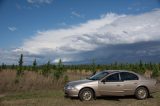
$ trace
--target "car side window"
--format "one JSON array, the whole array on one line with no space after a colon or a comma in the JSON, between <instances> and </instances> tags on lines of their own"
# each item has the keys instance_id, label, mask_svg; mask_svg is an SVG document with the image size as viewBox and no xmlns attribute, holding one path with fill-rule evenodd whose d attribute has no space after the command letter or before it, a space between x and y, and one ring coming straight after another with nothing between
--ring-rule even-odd
<instances>
[{"instance_id":1,"label":"car side window","mask_svg":"<svg viewBox=\"0 0 160 106\"><path fill-rule=\"evenodd\" d=\"M126 72L122 72L120 73L121 79L122 81L131 80L138 80L138 76L132 73Z\"/></svg>"},{"instance_id":2,"label":"car side window","mask_svg":"<svg viewBox=\"0 0 160 106\"><path fill-rule=\"evenodd\" d=\"M117 74L113 74L111 75L106 78L106 82L116 82L120 81L119 77L119 73L115 73Z\"/></svg>"}]
</instances>

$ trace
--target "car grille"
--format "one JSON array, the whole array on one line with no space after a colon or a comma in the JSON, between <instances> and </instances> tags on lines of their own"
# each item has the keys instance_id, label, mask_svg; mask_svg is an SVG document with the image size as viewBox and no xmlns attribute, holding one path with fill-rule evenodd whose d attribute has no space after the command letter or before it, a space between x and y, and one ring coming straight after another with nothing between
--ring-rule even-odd
<instances>
[{"instance_id":1,"label":"car grille","mask_svg":"<svg viewBox=\"0 0 160 106\"><path fill-rule=\"evenodd\" d=\"M67 83L64 87L64 89L68 89L67 88L69 85Z\"/></svg>"}]
</instances>

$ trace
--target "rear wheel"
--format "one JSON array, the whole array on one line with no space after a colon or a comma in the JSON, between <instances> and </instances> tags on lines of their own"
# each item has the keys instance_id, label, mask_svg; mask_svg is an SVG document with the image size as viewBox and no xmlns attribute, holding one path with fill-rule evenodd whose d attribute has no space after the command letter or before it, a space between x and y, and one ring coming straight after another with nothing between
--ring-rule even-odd
<instances>
[{"instance_id":1,"label":"rear wheel","mask_svg":"<svg viewBox=\"0 0 160 106\"><path fill-rule=\"evenodd\" d=\"M87 88L85 88L81 90L79 94L79 96L80 100L85 101L89 101L93 99L94 94L92 90L93 89Z\"/></svg>"},{"instance_id":2,"label":"rear wheel","mask_svg":"<svg viewBox=\"0 0 160 106\"><path fill-rule=\"evenodd\" d=\"M141 100L146 99L149 95L149 94L148 90L144 87L140 87L136 89L135 95L137 99Z\"/></svg>"}]
</instances>

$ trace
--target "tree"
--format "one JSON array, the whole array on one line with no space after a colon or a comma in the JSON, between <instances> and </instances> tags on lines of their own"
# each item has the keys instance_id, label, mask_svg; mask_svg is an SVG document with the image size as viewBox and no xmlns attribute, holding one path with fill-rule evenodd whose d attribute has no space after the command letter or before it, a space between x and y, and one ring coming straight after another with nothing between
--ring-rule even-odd
<instances>
[{"instance_id":1,"label":"tree","mask_svg":"<svg viewBox=\"0 0 160 106\"><path fill-rule=\"evenodd\" d=\"M2 70L2 66L0 64L0 73Z\"/></svg>"},{"instance_id":2,"label":"tree","mask_svg":"<svg viewBox=\"0 0 160 106\"><path fill-rule=\"evenodd\" d=\"M143 64L142 60L140 60L139 65L139 71L140 69L141 73L144 73L146 68L144 62Z\"/></svg>"},{"instance_id":3,"label":"tree","mask_svg":"<svg viewBox=\"0 0 160 106\"><path fill-rule=\"evenodd\" d=\"M19 66L17 72L17 76L20 76L22 74L23 66L23 54L21 54L20 57L18 64L19 62Z\"/></svg>"},{"instance_id":4,"label":"tree","mask_svg":"<svg viewBox=\"0 0 160 106\"><path fill-rule=\"evenodd\" d=\"M54 71L54 75L57 80L62 76L63 76L64 72L64 67L62 63L62 60L60 59L56 67L56 70Z\"/></svg>"},{"instance_id":5,"label":"tree","mask_svg":"<svg viewBox=\"0 0 160 106\"><path fill-rule=\"evenodd\" d=\"M2 63L2 69L6 69L6 64Z\"/></svg>"},{"instance_id":6,"label":"tree","mask_svg":"<svg viewBox=\"0 0 160 106\"><path fill-rule=\"evenodd\" d=\"M33 62L32 69L32 71L37 71L37 63L36 58Z\"/></svg>"},{"instance_id":7,"label":"tree","mask_svg":"<svg viewBox=\"0 0 160 106\"><path fill-rule=\"evenodd\" d=\"M15 65L13 64L12 63L11 69L14 70L15 69Z\"/></svg>"},{"instance_id":8,"label":"tree","mask_svg":"<svg viewBox=\"0 0 160 106\"><path fill-rule=\"evenodd\" d=\"M50 72L51 64L50 66L50 61L48 61L47 64L46 63L43 67L42 74L46 76L48 76Z\"/></svg>"},{"instance_id":9,"label":"tree","mask_svg":"<svg viewBox=\"0 0 160 106\"><path fill-rule=\"evenodd\" d=\"M93 75L96 73L96 68L95 59L92 60L91 70Z\"/></svg>"},{"instance_id":10,"label":"tree","mask_svg":"<svg viewBox=\"0 0 160 106\"><path fill-rule=\"evenodd\" d=\"M154 64L153 69L153 75L154 77L158 77L160 74L160 69L158 64Z\"/></svg>"},{"instance_id":11,"label":"tree","mask_svg":"<svg viewBox=\"0 0 160 106\"><path fill-rule=\"evenodd\" d=\"M114 67L115 69L119 69L119 64L116 60L114 64L115 66Z\"/></svg>"}]
</instances>

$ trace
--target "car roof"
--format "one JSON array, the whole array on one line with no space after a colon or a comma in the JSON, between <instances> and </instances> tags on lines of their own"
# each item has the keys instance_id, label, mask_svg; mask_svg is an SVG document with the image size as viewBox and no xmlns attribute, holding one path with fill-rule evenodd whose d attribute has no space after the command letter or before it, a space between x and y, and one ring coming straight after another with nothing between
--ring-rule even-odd
<instances>
[{"instance_id":1,"label":"car roof","mask_svg":"<svg viewBox=\"0 0 160 106\"><path fill-rule=\"evenodd\" d=\"M125 70L104 70L102 71L110 73L121 72L127 72L134 73L136 72Z\"/></svg>"}]
</instances>

